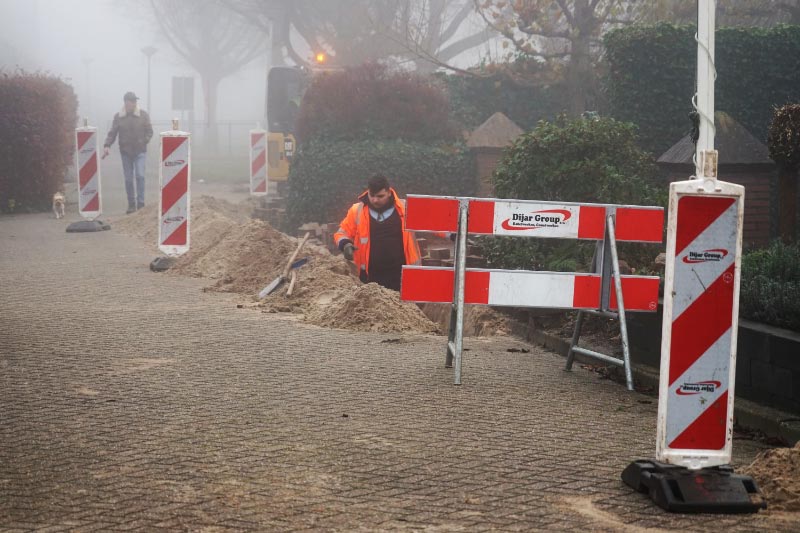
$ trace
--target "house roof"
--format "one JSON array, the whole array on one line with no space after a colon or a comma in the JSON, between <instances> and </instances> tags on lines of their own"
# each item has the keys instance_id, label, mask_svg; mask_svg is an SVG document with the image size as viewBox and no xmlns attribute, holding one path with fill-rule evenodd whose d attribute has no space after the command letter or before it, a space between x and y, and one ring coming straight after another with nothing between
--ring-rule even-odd
<instances>
[{"instance_id":1,"label":"house roof","mask_svg":"<svg viewBox=\"0 0 800 533\"><path fill-rule=\"evenodd\" d=\"M507 146L513 142L518 136L524 133L522 129L501 112L496 112L471 133L467 141L467 146L471 148L502 148Z\"/></svg>"},{"instance_id":2,"label":"house roof","mask_svg":"<svg viewBox=\"0 0 800 533\"><path fill-rule=\"evenodd\" d=\"M719 153L718 165L770 165L774 164L769 155L768 148L728 114L724 112L715 112L715 125L716 129L714 144ZM693 165L693 156L696 151L690 135L686 135L657 159L657 163L665 165Z\"/></svg>"}]
</instances>

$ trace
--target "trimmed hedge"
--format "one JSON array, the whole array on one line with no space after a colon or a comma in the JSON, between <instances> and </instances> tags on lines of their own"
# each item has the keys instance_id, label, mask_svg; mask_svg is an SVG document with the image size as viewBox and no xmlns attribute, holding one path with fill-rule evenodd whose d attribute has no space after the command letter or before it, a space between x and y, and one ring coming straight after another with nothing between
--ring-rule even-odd
<instances>
[{"instance_id":1,"label":"trimmed hedge","mask_svg":"<svg viewBox=\"0 0 800 533\"><path fill-rule=\"evenodd\" d=\"M34 74L19 71L12 73L0 72L0 212L41 210L49 208L53 193L63 189L63 182L67 168L72 164L74 145L74 129L77 123L77 98L71 86L59 78L43 74Z\"/></svg>"},{"instance_id":2,"label":"trimmed hedge","mask_svg":"<svg viewBox=\"0 0 800 533\"><path fill-rule=\"evenodd\" d=\"M800 332L800 244L786 245L778 241L771 244L769 248L748 253L743 256L740 295L740 315L745 318Z\"/></svg>"},{"instance_id":3,"label":"trimmed hedge","mask_svg":"<svg viewBox=\"0 0 800 533\"><path fill-rule=\"evenodd\" d=\"M639 126L642 147L659 156L692 129L688 114L692 111L691 98L694 93L697 49L694 26L679 26L662 23L652 26L635 25L610 31L603 37L609 74L605 83L611 115L619 120L633 122ZM716 83L716 110L726 111L762 141L766 141L773 107L800 101L800 26L779 26L771 29L753 28L720 28L715 36L716 67L718 72Z\"/></svg>"},{"instance_id":4,"label":"trimmed hedge","mask_svg":"<svg viewBox=\"0 0 800 533\"><path fill-rule=\"evenodd\" d=\"M583 118L571 120L562 115L556 122L542 122L533 130L520 136L504 154L493 176L495 190L500 198L508 198L581 202L640 204L664 204L665 196L653 184L658 171L650 155L642 151L637 144L636 128L633 124L620 122L609 118Z\"/></svg>"},{"instance_id":5,"label":"trimmed hedge","mask_svg":"<svg viewBox=\"0 0 800 533\"><path fill-rule=\"evenodd\" d=\"M402 139L410 141L431 142L442 140L455 140L456 132L449 120L447 98L443 90L429 79L408 72L390 72L384 65L368 64L338 72L323 73L316 76L303 97L296 128L299 142L305 142L318 138L334 140L387 139Z\"/></svg>"},{"instance_id":6,"label":"trimmed hedge","mask_svg":"<svg viewBox=\"0 0 800 533\"><path fill-rule=\"evenodd\" d=\"M452 118L462 129L469 130L476 128L496 112L502 112L524 130L533 129L540 120L553 120L567 108L566 91L562 85L544 86L527 86L519 83L505 75L499 74L483 77L473 77L457 74L439 75L445 84L449 95L450 111Z\"/></svg>"},{"instance_id":7,"label":"trimmed hedge","mask_svg":"<svg viewBox=\"0 0 800 533\"><path fill-rule=\"evenodd\" d=\"M350 142L317 140L302 144L292 163L289 179L288 208L289 228L295 228L306 222L338 222L344 217L348 208L356 201L356 197L365 190L368 178L375 173L384 173L400 195L419 194L473 195L475 191L476 183L473 159L464 146L425 145L396 141L363 140Z\"/></svg>"}]
</instances>

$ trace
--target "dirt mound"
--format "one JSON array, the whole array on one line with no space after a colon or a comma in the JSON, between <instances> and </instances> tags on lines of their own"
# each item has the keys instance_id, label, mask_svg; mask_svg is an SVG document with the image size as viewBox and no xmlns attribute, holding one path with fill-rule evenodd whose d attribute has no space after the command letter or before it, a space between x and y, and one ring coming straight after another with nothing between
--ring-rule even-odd
<instances>
[{"instance_id":1,"label":"dirt mound","mask_svg":"<svg viewBox=\"0 0 800 533\"><path fill-rule=\"evenodd\" d=\"M227 292L256 294L259 281L263 281L264 277L277 270L280 263L285 263L286 259L296 245L291 238L279 232L266 223L255 220L239 223L216 212L193 225L190 251L179 258L170 273L181 274L218 280L212 287Z\"/></svg>"},{"instance_id":2,"label":"dirt mound","mask_svg":"<svg viewBox=\"0 0 800 533\"><path fill-rule=\"evenodd\" d=\"M149 205L129 215L118 218L109 219L113 229L123 234L135 237L151 245L157 250L158 232L158 210L157 206Z\"/></svg>"},{"instance_id":3,"label":"dirt mound","mask_svg":"<svg viewBox=\"0 0 800 533\"><path fill-rule=\"evenodd\" d=\"M243 224L249 220L249 215L252 209L250 202L235 204L209 196L202 196L191 199L191 222L190 251L186 255L198 256L214 246L223 239L229 230L238 225ZM158 205L149 205L131 214L112 220L113 228L121 233L135 237L152 244L157 250L158 232Z\"/></svg>"},{"instance_id":4,"label":"dirt mound","mask_svg":"<svg viewBox=\"0 0 800 533\"><path fill-rule=\"evenodd\" d=\"M401 301L398 293L373 283L357 286L353 289L346 289L320 295L316 308L307 315L307 321L316 325L361 331L384 332L438 332L438 326L429 320L415 304Z\"/></svg>"},{"instance_id":5,"label":"dirt mound","mask_svg":"<svg viewBox=\"0 0 800 533\"><path fill-rule=\"evenodd\" d=\"M288 281L262 300L257 300L258 293L282 272L300 241L276 230L267 223L249 218L252 202L236 204L208 196L192 199L190 251L179 257L169 274L207 278L214 281L206 290L240 294L266 312L290 312L302 314L306 321L317 325L364 331L399 332L435 332L438 328L413 304L400 301L398 293L373 284L363 285L351 272L351 265L340 256L333 256L323 247L307 242L298 257L309 261L295 270L297 278L292 296L287 295ZM151 243L156 249L158 220L156 206L149 206L114 222L115 229Z\"/></svg>"},{"instance_id":6,"label":"dirt mound","mask_svg":"<svg viewBox=\"0 0 800 533\"><path fill-rule=\"evenodd\" d=\"M758 455L751 465L741 470L741 472L754 478L763 492L770 510L795 511L800 511L800 459L800 441L792 448L780 448L765 450Z\"/></svg>"}]
</instances>

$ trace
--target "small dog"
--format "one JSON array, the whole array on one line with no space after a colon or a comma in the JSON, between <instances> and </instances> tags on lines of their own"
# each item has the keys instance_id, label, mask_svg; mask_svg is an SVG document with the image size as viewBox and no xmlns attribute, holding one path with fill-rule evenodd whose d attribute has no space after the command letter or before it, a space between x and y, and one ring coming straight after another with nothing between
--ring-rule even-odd
<instances>
[{"instance_id":1,"label":"small dog","mask_svg":"<svg viewBox=\"0 0 800 533\"><path fill-rule=\"evenodd\" d=\"M52 208L56 219L64 218L65 214L65 198L64 194L60 192L56 192L53 196L52 203Z\"/></svg>"}]
</instances>

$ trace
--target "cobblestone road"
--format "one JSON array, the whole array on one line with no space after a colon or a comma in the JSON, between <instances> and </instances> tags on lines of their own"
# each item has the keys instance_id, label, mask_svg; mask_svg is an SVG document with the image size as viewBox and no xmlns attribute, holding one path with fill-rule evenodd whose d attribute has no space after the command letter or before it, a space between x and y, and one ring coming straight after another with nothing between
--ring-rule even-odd
<instances>
[{"instance_id":1,"label":"cobblestone road","mask_svg":"<svg viewBox=\"0 0 800 533\"><path fill-rule=\"evenodd\" d=\"M148 272L151 256L142 244L115 233L65 234L64 223L40 214L0 218L0 531L257 530L418 530L729 531L798 530L800 523L790 515L768 513L755 516L672 516L622 485L618 474L631 460L654 455L656 402L583 370L564 374L562 358L531 347L531 353L509 353L521 342L502 338L466 341L464 386L452 386L452 372L442 368L442 337L354 333L306 326L291 318L237 308L234 297L201 292L203 281ZM760 446L754 442L735 441L735 467L750 461Z\"/></svg>"}]
</instances>

